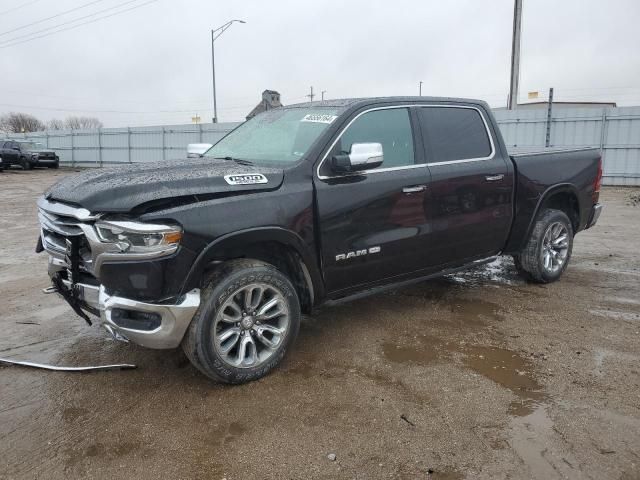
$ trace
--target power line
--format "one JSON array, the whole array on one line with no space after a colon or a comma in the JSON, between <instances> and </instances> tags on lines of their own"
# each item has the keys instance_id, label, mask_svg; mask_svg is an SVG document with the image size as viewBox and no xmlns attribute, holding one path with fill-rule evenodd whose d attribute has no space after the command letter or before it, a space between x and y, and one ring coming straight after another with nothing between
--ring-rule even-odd
<instances>
[{"instance_id":1,"label":"power line","mask_svg":"<svg viewBox=\"0 0 640 480\"><path fill-rule=\"evenodd\" d=\"M21 41L11 43L7 43L0 45L0 49L6 48L24 43L34 40L52 35L76 28L87 24L94 23L101 20L105 19L139 8L158 1L159 0L151 0L131 7L120 11L91 20L74 25L51 32L40 35L33 37L28 38Z\"/></svg>"},{"instance_id":2,"label":"power line","mask_svg":"<svg viewBox=\"0 0 640 480\"><path fill-rule=\"evenodd\" d=\"M109 7L90 14L55 25L23 35L11 38L11 39L1 42L0 45L8 44L12 43L17 40L31 37L36 34L48 31L88 18L93 17L102 13L113 10L135 2L139 0L129 0L125 2L111 7Z\"/></svg>"},{"instance_id":3,"label":"power line","mask_svg":"<svg viewBox=\"0 0 640 480\"><path fill-rule=\"evenodd\" d=\"M38 24L45 22L52 19L87 7L105 0L93 0L93 1L79 6L72 9L67 10L60 13L37 21L17 27L13 29L0 33L0 37L1 36Z\"/></svg>"},{"instance_id":4,"label":"power line","mask_svg":"<svg viewBox=\"0 0 640 480\"><path fill-rule=\"evenodd\" d=\"M41 0L32 0L32 1L24 3L15 7L8 9L4 11L0 12L0 15L4 15L12 12L21 8L26 7L33 4Z\"/></svg>"}]
</instances>

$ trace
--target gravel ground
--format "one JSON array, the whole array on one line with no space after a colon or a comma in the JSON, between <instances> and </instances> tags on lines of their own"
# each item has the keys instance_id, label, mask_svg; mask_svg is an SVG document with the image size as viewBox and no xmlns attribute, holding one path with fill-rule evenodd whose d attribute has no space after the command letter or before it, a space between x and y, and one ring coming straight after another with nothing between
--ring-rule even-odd
<instances>
[{"instance_id":1,"label":"gravel ground","mask_svg":"<svg viewBox=\"0 0 640 480\"><path fill-rule=\"evenodd\" d=\"M69 365L122 362L137 363L137 370L85 374L57 373L17 367L0 367L0 478L87 478L264 479L357 478L494 479L545 478L640 479L640 210L638 189L603 189L605 210L597 227L577 236L572 263L561 281L552 285L530 285L518 279L508 258L482 268L320 311L304 320L298 341L278 371L249 385L230 387L212 383L191 367L181 351L154 351L109 340L98 327L88 327L56 296L44 296L40 290L48 285L45 256L33 253L38 233L35 199L49 185L70 171L8 171L0 175L0 289L4 301L0 307L0 356Z\"/></svg>"}]
</instances>

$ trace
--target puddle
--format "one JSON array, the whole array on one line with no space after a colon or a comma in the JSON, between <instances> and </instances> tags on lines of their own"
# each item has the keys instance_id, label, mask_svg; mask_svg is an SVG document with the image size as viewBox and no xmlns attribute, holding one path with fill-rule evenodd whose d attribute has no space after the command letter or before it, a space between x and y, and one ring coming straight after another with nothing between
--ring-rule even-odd
<instances>
[{"instance_id":1,"label":"puddle","mask_svg":"<svg viewBox=\"0 0 640 480\"><path fill-rule=\"evenodd\" d=\"M455 470L451 469L444 469L440 471L437 470L429 471L427 478L430 480L461 480L464 478L464 474Z\"/></svg>"},{"instance_id":2,"label":"puddle","mask_svg":"<svg viewBox=\"0 0 640 480\"><path fill-rule=\"evenodd\" d=\"M464 323L485 325L484 319L489 319L498 321L502 320L502 316L498 313L500 309L499 305L488 301L475 299L456 299L449 305L449 310L454 316L454 320L460 321Z\"/></svg>"},{"instance_id":3,"label":"puddle","mask_svg":"<svg viewBox=\"0 0 640 480\"><path fill-rule=\"evenodd\" d=\"M511 403L507 412L511 415L521 417L531 414L535 408L546 396L542 390L542 386L533 378L534 366L530 361L509 350L497 347L479 346L466 346L461 350L465 355L463 362L470 369L514 393L520 399Z\"/></svg>"},{"instance_id":4,"label":"puddle","mask_svg":"<svg viewBox=\"0 0 640 480\"><path fill-rule=\"evenodd\" d=\"M545 406L539 406L525 416L512 419L509 443L511 447L529 469L532 478L541 479L558 478L558 472L547 456L550 440L553 434L553 422L549 416Z\"/></svg>"},{"instance_id":5,"label":"puddle","mask_svg":"<svg viewBox=\"0 0 640 480\"><path fill-rule=\"evenodd\" d=\"M509 405L508 414L517 417L523 417L531 414L535 409L546 397L543 387L534 378L534 366L531 361L522 357L515 352L502 348L489 346L465 345L444 342L434 337L426 336L421 336L416 339L414 344L400 345L390 342L385 342L382 346L384 356L389 362L425 366L447 359L451 361L452 354L459 353L463 355L462 363L468 368L512 392L518 398Z\"/></svg>"},{"instance_id":6,"label":"puddle","mask_svg":"<svg viewBox=\"0 0 640 480\"><path fill-rule=\"evenodd\" d=\"M385 342L383 345L383 354L386 359L395 363L409 363L421 365L428 365L434 363L440 359L442 355L441 350L443 346L441 340L434 337L426 336L421 336L417 338L418 344L414 345L397 345L392 342Z\"/></svg>"},{"instance_id":7,"label":"puddle","mask_svg":"<svg viewBox=\"0 0 640 480\"><path fill-rule=\"evenodd\" d=\"M615 310L599 309L590 309L588 312L596 316L610 318L615 320L619 320L635 322L640 322L640 313L620 311Z\"/></svg>"}]
</instances>

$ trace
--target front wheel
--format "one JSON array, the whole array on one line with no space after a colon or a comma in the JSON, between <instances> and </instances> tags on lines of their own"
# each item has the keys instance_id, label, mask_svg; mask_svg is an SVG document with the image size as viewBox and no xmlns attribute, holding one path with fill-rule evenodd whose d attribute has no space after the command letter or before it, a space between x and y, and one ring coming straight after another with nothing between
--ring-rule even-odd
<instances>
[{"instance_id":1,"label":"front wheel","mask_svg":"<svg viewBox=\"0 0 640 480\"><path fill-rule=\"evenodd\" d=\"M301 313L297 292L288 278L273 266L258 260L240 259L226 262L211 275L203 289L201 303L182 342L183 349L190 360L200 371L213 380L233 384L245 383L263 377L278 365L294 341L299 330Z\"/></svg>"},{"instance_id":2,"label":"front wheel","mask_svg":"<svg viewBox=\"0 0 640 480\"><path fill-rule=\"evenodd\" d=\"M514 262L517 270L525 279L538 283L549 283L558 280L566 269L571 257L573 242L573 228L570 220L564 212L554 209L546 209L540 214L524 249L519 255L514 256Z\"/></svg>"},{"instance_id":3,"label":"front wheel","mask_svg":"<svg viewBox=\"0 0 640 480\"><path fill-rule=\"evenodd\" d=\"M20 162L21 166L23 170L29 170L33 169L33 166L30 161L26 158L22 158Z\"/></svg>"}]
</instances>

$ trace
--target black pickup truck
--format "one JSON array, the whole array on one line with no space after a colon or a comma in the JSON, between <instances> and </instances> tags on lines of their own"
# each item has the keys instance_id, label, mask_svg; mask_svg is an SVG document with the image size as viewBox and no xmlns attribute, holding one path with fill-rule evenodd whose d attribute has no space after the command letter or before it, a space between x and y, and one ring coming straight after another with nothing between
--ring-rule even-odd
<instances>
[{"instance_id":1,"label":"black pickup truck","mask_svg":"<svg viewBox=\"0 0 640 480\"><path fill-rule=\"evenodd\" d=\"M11 140L0 140L0 163L4 168L8 168L13 165L19 165L25 170L32 169L35 167L59 168L59 158L55 151L47 148L42 144L38 142Z\"/></svg>"},{"instance_id":2,"label":"black pickup truck","mask_svg":"<svg viewBox=\"0 0 640 480\"><path fill-rule=\"evenodd\" d=\"M501 255L513 255L518 271L532 282L553 282L561 276L570 260L574 234L595 224L602 208L598 202L602 171L600 151L590 149L510 157L487 103L464 99L391 97L306 103L270 110L240 125L199 158L90 171L66 178L49 189L38 201L41 236L36 250L49 252L49 271L53 284L46 293L59 293L86 321L95 316L114 337L154 348L182 347L193 364L211 379L237 384L262 377L279 363L298 334L301 313L311 312L318 305L339 302L475 266Z\"/></svg>"}]
</instances>

